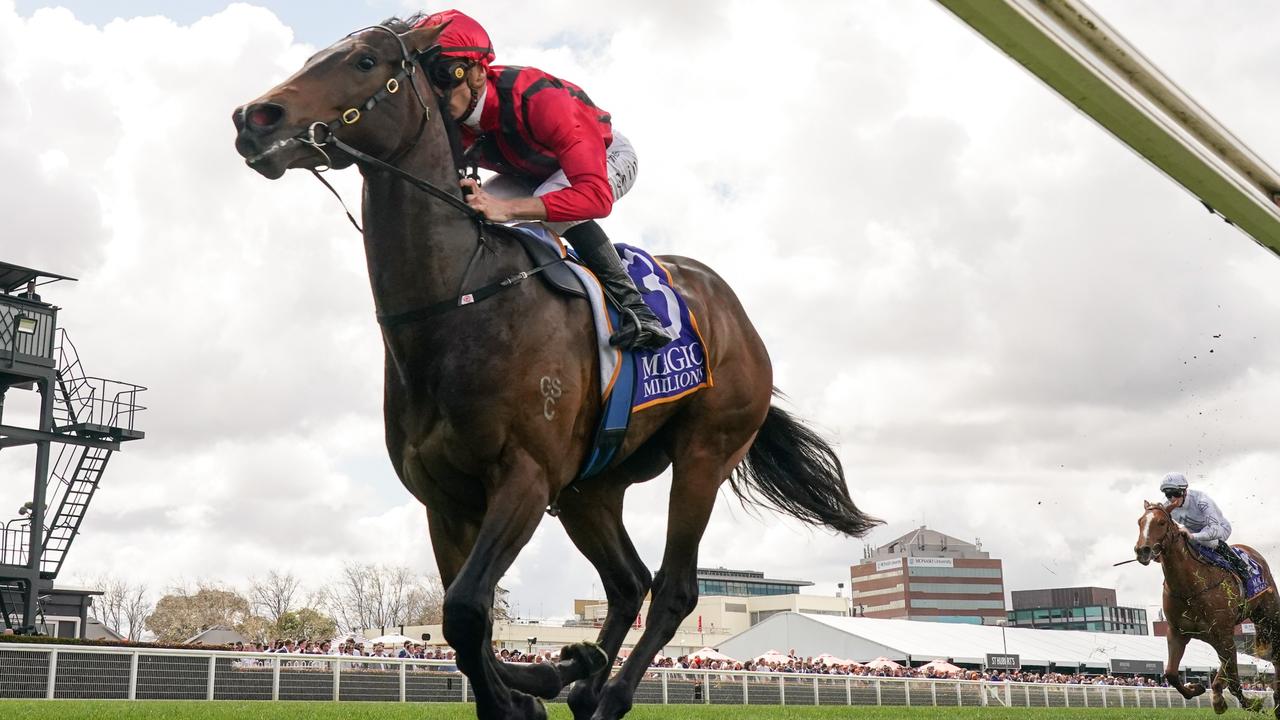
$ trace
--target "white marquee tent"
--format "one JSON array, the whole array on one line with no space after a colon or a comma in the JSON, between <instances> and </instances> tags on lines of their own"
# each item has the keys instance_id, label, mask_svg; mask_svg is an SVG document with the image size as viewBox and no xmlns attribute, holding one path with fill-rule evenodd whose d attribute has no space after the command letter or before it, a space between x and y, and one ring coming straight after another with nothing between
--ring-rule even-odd
<instances>
[{"instance_id":1,"label":"white marquee tent","mask_svg":"<svg viewBox=\"0 0 1280 720\"><path fill-rule=\"evenodd\" d=\"M946 657L959 664L983 664L987 654L1017 654L1024 666L1044 667L1051 663L1062 669L1082 665L1096 672L1109 668L1111 659L1165 662L1167 645L1163 637L1018 628L791 613L779 613L718 645L720 651L735 657L752 657L774 647L794 648L797 656L815 656L828 653L862 662L881 656L900 661L923 661ZM1188 645L1181 668L1201 673L1217 668L1217 654L1204 642L1193 641ZM1242 653L1238 659L1242 673L1274 673L1272 663Z\"/></svg>"}]
</instances>

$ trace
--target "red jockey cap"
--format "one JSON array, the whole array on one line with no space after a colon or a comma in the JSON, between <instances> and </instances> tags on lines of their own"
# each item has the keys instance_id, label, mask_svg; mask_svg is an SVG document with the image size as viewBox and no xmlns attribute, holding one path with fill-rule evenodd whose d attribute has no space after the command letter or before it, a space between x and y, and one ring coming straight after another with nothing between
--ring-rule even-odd
<instances>
[{"instance_id":1,"label":"red jockey cap","mask_svg":"<svg viewBox=\"0 0 1280 720\"><path fill-rule=\"evenodd\" d=\"M488 34L476 20L457 10L445 10L428 16L419 21L414 27L433 26L449 23L437 40L441 48L441 54L450 57L466 58L485 66L489 65L496 57Z\"/></svg>"}]
</instances>

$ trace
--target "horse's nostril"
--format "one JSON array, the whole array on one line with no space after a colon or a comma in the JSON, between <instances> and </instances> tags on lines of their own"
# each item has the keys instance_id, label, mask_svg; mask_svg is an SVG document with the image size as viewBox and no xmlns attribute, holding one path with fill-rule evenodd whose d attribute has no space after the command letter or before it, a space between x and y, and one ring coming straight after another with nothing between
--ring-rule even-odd
<instances>
[{"instance_id":1,"label":"horse's nostril","mask_svg":"<svg viewBox=\"0 0 1280 720\"><path fill-rule=\"evenodd\" d=\"M245 107L243 113L243 121L249 128L259 131L264 131L272 129L282 121L284 116L284 107L271 103L259 103Z\"/></svg>"}]
</instances>

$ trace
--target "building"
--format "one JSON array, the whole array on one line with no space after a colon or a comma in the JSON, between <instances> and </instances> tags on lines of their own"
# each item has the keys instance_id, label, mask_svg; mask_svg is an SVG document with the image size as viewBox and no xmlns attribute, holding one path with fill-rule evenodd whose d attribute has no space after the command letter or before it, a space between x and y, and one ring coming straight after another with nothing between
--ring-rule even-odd
<instances>
[{"instance_id":1,"label":"building","mask_svg":"<svg viewBox=\"0 0 1280 720\"><path fill-rule=\"evenodd\" d=\"M1074 630L1135 635L1150 635L1146 610L1119 606L1115 589L1094 587L1075 587L1012 591L1012 608L1007 615L1008 624L1017 627L1060 630Z\"/></svg>"},{"instance_id":2,"label":"building","mask_svg":"<svg viewBox=\"0 0 1280 720\"><path fill-rule=\"evenodd\" d=\"M917 620L937 622L998 625L1006 621L1002 562L981 549L980 543L970 543L922 526L886 544L867 551L863 560L851 568L853 614L871 618Z\"/></svg>"},{"instance_id":3,"label":"building","mask_svg":"<svg viewBox=\"0 0 1280 720\"><path fill-rule=\"evenodd\" d=\"M748 570L740 570L697 568L697 575L699 596L738 596L743 597L799 594L799 587L812 586L812 582L801 580L787 580L766 578L763 572Z\"/></svg>"}]
</instances>

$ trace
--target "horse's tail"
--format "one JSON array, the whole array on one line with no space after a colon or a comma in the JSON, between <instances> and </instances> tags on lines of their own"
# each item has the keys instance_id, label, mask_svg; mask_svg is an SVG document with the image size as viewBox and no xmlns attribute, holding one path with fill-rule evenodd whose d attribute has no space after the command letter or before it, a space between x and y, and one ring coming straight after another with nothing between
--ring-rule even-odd
<instances>
[{"instance_id":1,"label":"horse's tail","mask_svg":"<svg viewBox=\"0 0 1280 720\"><path fill-rule=\"evenodd\" d=\"M730 487L744 503L769 505L786 514L813 525L821 525L851 536L860 537L882 521L868 515L857 508L849 494L841 462L830 445L815 432L789 413L771 405L766 418L746 456L730 478Z\"/></svg>"}]
</instances>

